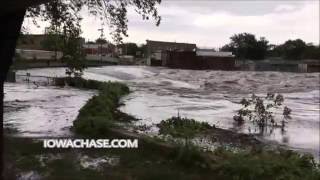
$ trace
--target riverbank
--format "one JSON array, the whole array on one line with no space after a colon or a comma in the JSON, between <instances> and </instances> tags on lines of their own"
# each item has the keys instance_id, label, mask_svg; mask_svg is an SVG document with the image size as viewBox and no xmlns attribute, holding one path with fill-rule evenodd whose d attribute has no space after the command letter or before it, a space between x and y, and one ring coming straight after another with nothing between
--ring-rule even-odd
<instances>
[{"instance_id":1,"label":"riverbank","mask_svg":"<svg viewBox=\"0 0 320 180\"><path fill-rule=\"evenodd\" d=\"M5 160L4 179L24 179L66 179L70 180L93 179L176 179L186 180L202 179L255 179L268 180L279 179L308 180L319 179L320 172L315 163L313 163L310 156L303 156L291 151L278 151L280 152L262 150L234 152L221 148L209 153L200 152L196 147L178 147L169 152L148 147L133 149L44 149L41 140L26 138L17 138L5 136Z\"/></svg>"}]
</instances>

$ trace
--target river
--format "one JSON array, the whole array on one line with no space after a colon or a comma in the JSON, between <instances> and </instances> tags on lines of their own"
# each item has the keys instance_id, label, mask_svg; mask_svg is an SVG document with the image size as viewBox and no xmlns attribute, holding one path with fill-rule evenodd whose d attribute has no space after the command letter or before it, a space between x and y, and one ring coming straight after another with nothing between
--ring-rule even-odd
<instances>
[{"instance_id":1,"label":"river","mask_svg":"<svg viewBox=\"0 0 320 180\"><path fill-rule=\"evenodd\" d=\"M263 134L263 140L274 141L297 150L311 153L315 156L319 156L319 123L319 73L296 73L272 72L226 71L208 71L171 69L160 67L132 66L104 66L106 67L89 68L85 70L84 77L104 81L120 81L128 84L133 92L123 99L125 106L120 107L122 111L141 119L138 124L152 125L162 120L178 114L184 117L189 117L201 121L206 121L222 128L248 133L249 125L242 128L235 128L233 121L233 116L240 107L239 101L244 97L248 97L253 93L265 96L267 92L280 93L285 97L285 105L292 109L292 118L289 122L284 133L277 129L272 133ZM77 111L95 92L86 91L69 88L42 87L34 89L18 83L6 83L5 88L5 105L14 102L21 106L20 99L32 107L23 108L5 113L5 125L21 124L18 129L27 134L42 135L49 129L48 135L58 135L66 133L65 128L72 126L72 120L76 117ZM65 68L44 68L17 71L18 74L24 74L52 76L64 76ZM28 97L41 96L39 100L33 100ZM42 133L36 132L42 123Z\"/></svg>"}]
</instances>

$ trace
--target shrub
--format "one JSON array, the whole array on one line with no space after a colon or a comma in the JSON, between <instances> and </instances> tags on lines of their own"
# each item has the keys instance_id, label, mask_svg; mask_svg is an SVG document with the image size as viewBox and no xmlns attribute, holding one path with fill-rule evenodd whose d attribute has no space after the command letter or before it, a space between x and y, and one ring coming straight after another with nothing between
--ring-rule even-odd
<instances>
[{"instance_id":1,"label":"shrub","mask_svg":"<svg viewBox=\"0 0 320 180\"><path fill-rule=\"evenodd\" d=\"M243 98L240 103L241 103L243 107L242 108L238 110L237 114L232 118L239 124L237 125L242 125L245 121L246 118L258 126L261 130L263 132L264 128L268 126L277 127L281 127L283 131L285 127L285 125L288 121L287 120L291 119L290 115L291 113L291 109L286 106L284 106L282 116L283 114L283 117L280 121L281 124L279 126L274 113L274 111L282 106L284 101L284 97L280 94L276 95L271 93L268 93L266 97L264 99L253 94L251 97L251 99L247 99Z\"/></svg>"},{"instance_id":2,"label":"shrub","mask_svg":"<svg viewBox=\"0 0 320 180\"><path fill-rule=\"evenodd\" d=\"M192 119L177 117L172 117L170 118L162 121L156 126L159 128L159 132L160 134L169 135L180 138L192 138L196 135L206 130L212 129L215 127L210 125L206 122L199 122Z\"/></svg>"}]
</instances>

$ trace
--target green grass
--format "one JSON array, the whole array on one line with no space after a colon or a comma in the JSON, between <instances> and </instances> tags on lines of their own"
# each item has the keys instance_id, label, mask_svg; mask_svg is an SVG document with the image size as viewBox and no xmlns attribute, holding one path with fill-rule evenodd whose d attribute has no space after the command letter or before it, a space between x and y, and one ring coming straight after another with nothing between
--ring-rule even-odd
<instances>
[{"instance_id":1,"label":"green grass","mask_svg":"<svg viewBox=\"0 0 320 180\"><path fill-rule=\"evenodd\" d=\"M215 162L211 164L211 169L216 175L218 179L252 180L258 179L261 180L303 180L313 180L320 179L320 174L319 165L314 162L312 156L308 155L302 155L292 151L288 150L280 150L280 152L273 151L249 152L243 152L235 153L230 151L224 150L215 150L215 156L220 158Z\"/></svg>"},{"instance_id":2,"label":"green grass","mask_svg":"<svg viewBox=\"0 0 320 180\"><path fill-rule=\"evenodd\" d=\"M117 82L102 82L94 80L88 80L81 78L72 78L69 77L65 78L57 78L54 83L59 86L69 85L73 87L89 89L94 89L99 91L98 95L92 97L79 111L79 113L76 119L73 123L73 128L77 134L95 137L106 135L108 132L108 128L116 126L115 122L135 120L135 118L126 114L122 113L118 110L120 98L126 95L130 92L129 88L124 84Z\"/></svg>"},{"instance_id":3,"label":"green grass","mask_svg":"<svg viewBox=\"0 0 320 180\"><path fill-rule=\"evenodd\" d=\"M5 137L5 152L4 156L5 162L5 175L10 174L8 169L12 164L19 170L15 172L27 172L31 170L38 172L45 179L66 179L70 180L77 179L140 179L172 179L176 180L183 179L187 180L196 179L239 180L318 180L320 176L319 166L313 162L311 157L300 155L292 151L283 150L281 151L249 151L236 153L222 148L216 150L212 153L203 153L196 147L189 146L187 149L183 146L178 148L171 154L167 156L147 148L141 149L120 149L122 150L112 149L108 150L102 149L81 149L77 150L71 149L43 149L41 142L34 141L30 139L20 138ZM119 165L114 166L104 166L101 171L89 169L85 169L81 167L77 158L79 154L91 157L99 157L103 156L114 157L120 157ZM60 154L60 158L46 162L46 166L41 166L39 160L36 156L50 154L56 155Z\"/></svg>"}]
</instances>

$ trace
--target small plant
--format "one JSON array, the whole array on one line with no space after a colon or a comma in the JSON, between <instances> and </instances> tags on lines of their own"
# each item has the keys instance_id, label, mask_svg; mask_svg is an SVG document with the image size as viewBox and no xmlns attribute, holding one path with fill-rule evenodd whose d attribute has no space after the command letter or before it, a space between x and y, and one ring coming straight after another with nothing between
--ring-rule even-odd
<instances>
[{"instance_id":1,"label":"small plant","mask_svg":"<svg viewBox=\"0 0 320 180\"><path fill-rule=\"evenodd\" d=\"M244 120L249 120L258 126L262 130L269 126L276 127L280 127L284 132L285 125L288 121L287 120L291 119L290 115L291 113L291 109L286 106L283 107L283 114L282 112L283 117L280 121L280 126L276 120L275 114L275 110L281 108L283 104L284 100L284 99L283 95L279 94L268 93L266 97L265 98L256 96L255 94L252 94L251 99L249 99L243 98L240 102L240 103L243 107L242 108L238 110L237 114L232 118L238 123L236 124L241 125L246 121Z\"/></svg>"}]
</instances>

